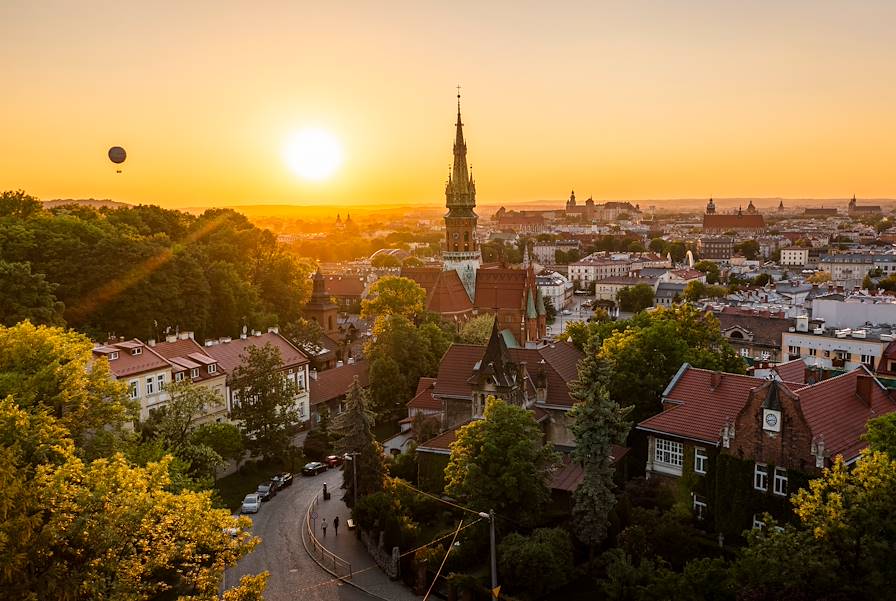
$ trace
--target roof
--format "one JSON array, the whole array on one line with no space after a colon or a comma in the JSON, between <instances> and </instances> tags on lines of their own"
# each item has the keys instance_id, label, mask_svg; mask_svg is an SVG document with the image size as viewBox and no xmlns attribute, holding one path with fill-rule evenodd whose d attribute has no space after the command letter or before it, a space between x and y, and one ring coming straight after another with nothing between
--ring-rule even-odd
<instances>
[{"instance_id":1,"label":"roof","mask_svg":"<svg viewBox=\"0 0 896 601\"><path fill-rule=\"evenodd\" d=\"M772 368L784 382L800 383L805 384L806 382L805 376L806 364L801 358L795 360L780 364Z\"/></svg>"},{"instance_id":2,"label":"roof","mask_svg":"<svg viewBox=\"0 0 896 601\"><path fill-rule=\"evenodd\" d=\"M719 229L724 230L731 229L735 230L740 229L764 229L766 226L763 216L758 214L704 214L703 219L703 229Z\"/></svg>"},{"instance_id":3,"label":"roof","mask_svg":"<svg viewBox=\"0 0 896 601\"><path fill-rule=\"evenodd\" d=\"M440 454L450 454L450 446L456 439L458 430L469 422L466 422L442 433L424 442L417 447L417 452L430 452Z\"/></svg>"},{"instance_id":4,"label":"roof","mask_svg":"<svg viewBox=\"0 0 896 601\"><path fill-rule=\"evenodd\" d=\"M117 378L121 378L170 368L169 363L152 349L136 338L128 341L112 342L92 349L95 355L109 357L109 353L118 351L118 357L109 361L111 373ZM131 355L133 349L140 349L140 355Z\"/></svg>"},{"instance_id":5,"label":"roof","mask_svg":"<svg viewBox=\"0 0 896 601\"><path fill-rule=\"evenodd\" d=\"M490 269L479 269L476 273L476 284L474 306L483 309L524 309L526 298L525 294L529 269L492 268Z\"/></svg>"},{"instance_id":6,"label":"roof","mask_svg":"<svg viewBox=\"0 0 896 601\"><path fill-rule=\"evenodd\" d=\"M779 349L781 345L781 334L787 331L794 323L793 319L773 318L767 315L746 315L740 312L729 312L723 310L715 315L720 322L722 333L734 328L740 328L750 333L753 338L753 342Z\"/></svg>"},{"instance_id":7,"label":"roof","mask_svg":"<svg viewBox=\"0 0 896 601\"><path fill-rule=\"evenodd\" d=\"M171 363L175 372L196 369L217 363L217 360L207 354L202 346L191 338L179 338L175 340L158 342L152 349ZM200 370L200 376L193 381L199 381L213 377L218 377L227 373L223 368L210 375L207 370Z\"/></svg>"},{"instance_id":8,"label":"roof","mask_svg":"<svg viewBox=\"0 0 896 601\"><path fill-rule=\"evenodd\" d=\"M443 315L452 314L462 314L472 311L473 307L468 294L461 281L458 272L454 270L442 271L432 289L427 291L427 310Z\"/></svg>"},{"instance_id":9,"label":"roof","mask_svg":"<svg viewBox=\"0 0 896 601\"><path fill-rule=\"evenodd\" d=\"M250 347L264 347L267 343L279 350L284 368L300 366L308 363L308 358L304 353L290 343L282 336L275 332L269 332L254 336L248 336L244 338L234 339L228 342L219 342L211 346L203 347L204 352L214 358L227 372L231 372L242 364L244 355Z\"/></svg>"},{"instance_id":10,"label":"roof","mask_svg":"<svg viewBox=\"0 0 896 601\"><path fill-rule=\"evenodd\" d=\"M327 294L334 296L361 297L366 287L364 277L356 275L326 275L324 278L324 286Z\"/></svg>"},{"instance_id":11,"label":"roof","mask_svg":"<svg viewBox=\"0 0 896 601\"><path fill-rule=\"evenodd\" d=\"M337 399L345 395L351 386L356 376L360 386L365 387L369 386L369 365L367 361L360 361L319 372L316 378L311 379L309 389L311 406Z\"/></svg>"},{"instance_id":12,"label":"roof","mask_svg":"<svg viewBox=\"0 0 896 601\"><path fill-rule=\"evenodd\" d=\"M687 280L690 279L698 279L703 277L706 275L702 272L694 269L686 268L676 269L669 272L678 278Z\"/></svg>"},{"instance_id":13,"label":"roof","mask_svg":"<svg viewBox=\"0 0 896 601\"><path fill-rule=\"evenodd\" d=\"M561 462L554 466L551 476L550 489L555 490L573 492L577 489L584 479L584 470L581 464L573 460L571 454L567 453L563 455ZM614 465L629 452L629 448L614 444L611 447L611 456L612 464Z\"/></svg>"},{"instance_id":14,"label":"roof","mask_svg":"<svg viewBox=\"0 0 896 601\"><path fill-rule=\"evenodd\" d=\"M424 410L442 410L442 403L438 400L433 398L432 394L436 380L435 378L421 377L415 395L406 405L409 408Z\"/></svg>"}]
</instances>

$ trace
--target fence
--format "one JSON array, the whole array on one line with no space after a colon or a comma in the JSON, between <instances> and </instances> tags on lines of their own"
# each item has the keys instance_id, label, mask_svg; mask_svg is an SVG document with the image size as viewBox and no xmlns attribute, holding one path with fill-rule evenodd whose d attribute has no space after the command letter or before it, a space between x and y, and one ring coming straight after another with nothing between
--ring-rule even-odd
<instances>
[{"instance_id":1,"label":"fence","mask_svg":"<svg viewBox=\"0 0 896 601\"><path fill-rule=\"evenodd\" d=\"M340 578L349 580L352 576L352 571L351 564L327 550L319 541L316 536L315 531L317 509L322 493L322 491L316 495L306 511L305 522L305 535L307 543L307 549L320 564Z\"/></svg>"}]
</instances>

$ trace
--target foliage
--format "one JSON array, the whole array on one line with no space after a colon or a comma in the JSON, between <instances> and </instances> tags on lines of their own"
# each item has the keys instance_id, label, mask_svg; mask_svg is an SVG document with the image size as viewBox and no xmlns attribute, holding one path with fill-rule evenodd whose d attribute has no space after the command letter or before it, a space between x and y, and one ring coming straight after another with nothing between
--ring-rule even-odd
<instances>
[{"instance_id":1,"label":"foliage","mask_svg":"<svg viewBox=\"0 0 896 601\"><path fill-rule=\"evenodd\" d=\"M760 250L759 244L756 240L750 239L734 245L734 251L749 260L754 260L759 256Z\"/></svg>"},{"instance_id":2,"label":"foliage","mask_svg":"<svg viewBox=\"0 0 896 601\"><path fill-rule=\"evenodd\" d=\"M870 449L874 451L885 453L891 458L896 458L896 413L891 413L869 420L866 426L867 431L863 438L867 443Z\"/></svg>"},{"instance_id":3,"label":"foliage","mask_svg":"<svg viewBox=\"0 0 896 601\"><path fill-rule=\"evenodd\" d=\"M62 315L64 304L56 300L54 293L56 286L48 282L43 274L32 273L30 263L9 263L0 259L0 325L11 326L26 320L42 325L64 326Z\"/></svg>"},{"instance_id":4,"label":"foliage","mask_svg":"<svg viewBox=\"0 0 896 601\"><path fill-rule=\"evenodd\" d=\"M396 315L412 320L423 314L425 310L426 293L424 289L411 279L397 276L384 276L376 281L370 288L368 296L362 301L361 314L362 319L371 319Z\"/></svg>"},{"instance_id":5,"label":"foliage","mask_svg":"<svg viewBox=\"0 0 896 601\"><path fill-rule=\"evenodd\" d=\"M597 359L594 349L589 348L585 358L579 364L578 379L571 385L571 396L576 402L569 415L573 421L571 429L577 443L573 451L573 459L582 464L584 471L584 480L574 493L573 518L577 537L582 542L592 548L602 542L607 534L609 515L616 503L613 478L615 471L611 455L613 445L623 443L631 425L625 420L630 408L621 408L617 402L611 400L603 382L606 378Z\"/></svg>"},{"instance_id":6,"label":"foliage","mask_svg":"<svg viewBox=\"0 0 896 601\"><path fill-rule=\"evenodd\" d=\"M708 260L702 260L695 263L694 268L696 270L706 274L706 283L711 284L717 284L720 280L720 270L718 264Z\"/></svg>"},{"instance_id":7,"label":"foliage","mask_svg":"<svg viewBox=\"0 0 896 601\"><path fill-rule=\"evenodd\" d=\"M16 191L5 191L0 194L0 219L5 218L10 218L25 219L41 211L42 207L41 202L35 197L27 194L22 190Z\"/></svg>"},{"instance_id":8,"label":"foliage","mask_svg":"<svg viewBox=\"0 0 896 601\"><path fill-rule=\"evenodd\" d=\"M556 319L557 312L558 312L551 297L545 296L543 298L545 310L546 323L549 325L554 323Z\"/></svg>"},{"instance_id":9,"label":"foliage","mask_svg":"<svg viewBox=\"0 0 896 601\"><path fill-rule=\"evenodd\" d=\"M661 238L652 238L647 248L652 252L659 253L657 254L665 255L669 252L668 247L668 243Z\"/></svg>"},{"instance_id":10,"label":"foliage","mask_svg":"<svg viewBox=\"0 0 896 601\"><path fill-rule=\"evenodd\" d=\"M275 457L286 454L291 444L291 433L298 423L298 416L294 399L297 393L296 384L282 373L283 365L279 350L269 343L262 347L250 346L242 357L242 363L232 372L230 386L235 400L232 410L232 417L239 422L239 426L243 434L246 447L253 456Z\"/></svg>"},{"instance_id":11,"label":"foliage","mask_svg":"<svg viewBox=\"0 0 896 601\"><path fill-rule=\"evenodd\" d=\"M192 444L207 446L213 450L225 461L242 459L245 449L244 441L238 427L232 423L223 422L204 424L192 431L190 438Z\"/></svg>"},{"instance_id":12,"label":"foliage","mask_svg":"<svg viewBox=\"0 0 896 601\"><path fill-rule=\"evenodd\" d=\"M424 265L423 261L417 257L413 256L409 256L400 263L403 268L410 268L423 267Z\"/></svg>"},{"instance_id":13,"label":"foliage","mask_svg":"<svg viewBox=\"0 0 896 601\"><path fill-rule=\"evenodd\" d=\"M698 280L688 282L682 294L686 300L693 302L705 298L723 298L728 294L728 290L725 286L708 285Z\"/></svg>"},{"instance_id":14,"label":"foliage","mask_svg":"<svg viewBox=\"0 0 896 601\"><path fill-rule=\"evenodd\" d=\"M761 273L753 278L751 282L753 286L762 287L768 285L771 281L771 276L766 273Z\"/></svg>"},{"instance_id":15,"label":"foliage","mask_svg":"<svg viewBox=\"0 0 896 601\"><path fill-rule=\"evenodd\" d=\"M309 460L316 461L321 461L333 453L333 445L331 436L327 429L323 428L319 425L309 431L303 443L303 453Z\"/></svg>"},{"instance_id":16,"label":"foliage","mask_svg":"<svg viewBox=\"0 0 896 601\"><path fill-rule=\"evenodd\" d=\"M820 271L809 276L806 281L813 284L820 284L832 281L832 277L830 272Z\"/></svg>"},{"instance_id":17,"label":"foliage","mask_svg":"<svg viewBox=\"0 0 896 601\"><path fill-rule=\"evenodd\" d=\"M467 321L461 328L459 336L461 342L469 344L485 345L487 343L492 331L494 322L494 316L490 314L482 314Z\"/></svg>"},{"instance_id":18,"label":"foliage","mask_svg":"<svg viewBox=\"0 0 896 601\"><path fill-rule=\"evenodd\" d=\"M391 254L381 253L374 256L371 260L371 266L375 268L394 268L399 267L403 264L399 259Z\"/></svg>"},{"instance_id":19,"label":"foliage","mask_svg":"<svg viewBox=\"0 0 896 601\"><path fill-rule=\"evenodd\" d=\"M304 318L300 318L287 324L281 328L281 334L294 345L312 355L316 353L320 346L323 333L321 326L315 320Z\"/></svg>"},{"instance_id":20,"label":"foliage","mask_svg":"<svg viewBox=\"0 0 896 601\"><path fill-rule=\"evenodd\" d=\"M333 428L336 439L334 447L338 454L358 452L353 460L344 462L342 467L343 473L343 487L346 491L345 500L350 506L354 501L354 480L357 476L357 494L359 498L382 490L386 470L383 455L383 449L373 434L374 416L368 408L367 392L362 389L356 376L346 396L346 409L333 420Z\"/></svg>"},{"instance_id":21,"label":"foliage","mask_svg":"<svg viewBox=\"0 0 896 601\"><path fill-rule=\"evenodd\" d=\"M498 546L497 553L500 573L509 590L518 592L528 598L537 599L565 585L571 580L574 571L573 548L569 534L561 528L539 528L527 537L517 533L513 533L504 538Z\"/></svg>"},{"instance_id":22,"label":"foliage","mask_svg":"<svg viewBox=\"0 0 896 601\"><path fill-rule=\"evenodd\" d=\"M360 528L366 531L382 531L384 535L384 546L388 549L397 546L403 550L408 548L415 543L418 530L418 525L408 513L407 508L401 503L401 497L392 489L376 492L359 498L357 505L352 511L352 516Z\"/></svg>"},{"instance_id":23,"label":"foliage","mask_svg":"<svg viewBox=\"0 0 896 601\"><path fill-rule=\"evenodd\" d=\"M74 444L64 427L41 406L24 410L8 398L0 402L0 507L5 518L0 523L0 555L3 559L0 581L6 599L73 599L77 598L140 599L174 598L185 599L208 599L216 596L224 569L233 565L259 542L248 533L251 522L245 518L232 518L226 510L213 509L209 493L169 493L168 459L143 468L130 466L121 454L87 463L74 455ZM263 580L245 581L244 593L262 588ZM233 538L227 531L237 527L239 534ZM241 594L239 587L230 596Z\"/></svg>"},{"instance_id":24,"label":"foliage","mask_svg":"<svg viewBox=\"0 0 896 601\"><path fill-rule=\"evenodd\" d=\"M135 407L128 397L125 386L113 381L106 358L94 360L92 351L93 345L85 336L58 328L35 326L27 321L10 328L0 326L0 399L10 395L18 406L28 411L46 410L66 428L78 446L79 452L90 455L92 446L102 434L110 435L120 432L121 426L135 413Z\"/></svg>"},{"instance_id":25,"label":"foliage","mask_svg":"<svg viewBox=\"0 0 896 601\"><path fill-rule=\"evenodd\" d=\"M622 311L636 313L653 306L654 298L654 289L650 286L646 284L638 284L633 287L624 287L617 292L617 300Z\"/></svg>"},{"instance_id":26,"label":"foliage","mask_svg":"<svg viewBox=\"0 0 896 601\"><path fill-rule=\"evenodd\" d=\"M452 445L450 459L445 472L446 482L445 493L462 500L466 505L480 511L494 510L499 514L522 523L532 523L536 520L539 510L551 495L548 486L551 467L556 463L557 456L550 447L544 444L541 429L528 410L488 397L483 419L474 421L460 428Z\"/></svg>"}]
</instances>

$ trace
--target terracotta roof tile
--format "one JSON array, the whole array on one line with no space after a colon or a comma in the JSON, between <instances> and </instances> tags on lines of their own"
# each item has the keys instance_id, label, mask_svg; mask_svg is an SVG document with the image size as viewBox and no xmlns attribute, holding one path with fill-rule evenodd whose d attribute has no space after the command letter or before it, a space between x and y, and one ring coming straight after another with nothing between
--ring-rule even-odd
<instances>
[{"instance_id":1,"label":"terracotta roof tile","mask_svg":"<svg viewBox=\"0 0 896 601\"><path fill-rule=\"evenodd\" d=\"M359 298L363 295L366 285L363 277L354 275L324 275L324 288L327 294L333 296L357 297Z\"/></svg>"},{"instance_id":2,"label":"terracotta roof tile","mask_svg":"<svg viewBox=\"0 0 896 601\"><path fill-rule=\"evenodd\" d=\"M361 386L366 388L369 384L369 368L367 360L354 363L319 372L316 379L311 379L309 390L311 405L315 405L333 400L344 396L349 389L356 375Z\"/></svg>"},{"instance_id":3,"label":"terracotta roof tile","mask_svg":"<svg viewBox=\"0 0 896 601\"><path fill-rule=\"evenodd\" d=\"M409 408L425 410L442 410L442 405L441 401L434 399L432 395L435 383L435 378L425 378L420 378L416 394L406 405Z\"/></svg>"},{"instance_id":4,"label":"terracotta roof tile","mask_svg":"<svg viewBox=\"0 0 896 601\"><path fill-rule=\"evenodd\" d=\"M764 229L766 226L763 215L753 214L705 214L703 217L703 229Z\"/></svg>"},{"instance_id":5,"label":"terracotta roof tile","mask_svg":"<svg viewBox=\"0 0 896 601\"><path fill-rule=\"evenodd\" d=\"M806 383L805 377L806 365L802 359L795 360L780 364L772 368L778 374L782 381L802 384Z\"/></svg>"},{"instance_id":6,"label":"terracotta roof tile","mask_svg":"<svg viewBox=\"0 0 896 601\"><path fill-rule=\"evenodd\" d=\"M116 378L121 378L170 368L169 363L157 353L137 339L113 343L93 348L94 356L108 356L108 352L118 352L118 358L109 361L110 370ZM134 348L141 348L140 354L136 355L130 354Z\"/></svg>"},{"instance_id":7,"label":"terracotta roof tile","mask_svg":"<svg viewBox=\"0 0 896 601\"><path fill-rule=\"evenodd\" d=\"M253 346L264 347L268 342L280 351L284 368L301 366L309 362L307 356L280 335L269 331L258 336L249 336L244 339L234 339L229 342L223 342L203 348L205 353L218 360L219 364L228 372L232 372L236 368L242 364L242 355L247 352L248 348Z\"/></svg>"}]
</instances>

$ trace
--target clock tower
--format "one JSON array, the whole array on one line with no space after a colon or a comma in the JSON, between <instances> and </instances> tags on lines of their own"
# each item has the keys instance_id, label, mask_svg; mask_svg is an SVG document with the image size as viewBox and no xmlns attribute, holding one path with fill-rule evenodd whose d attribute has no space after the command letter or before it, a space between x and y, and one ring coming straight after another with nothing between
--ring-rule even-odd
<instances>
[{"instance_id":1,"label":"clock tower","mask_svg":"<svg viewBox=\"0 0 896 601\"><path fill-rule=\"evenodd\" d=\"M475 297L476 272L481 264L481 254L476 233L478 215L474 212L475 204L475 183L467 167L466 149L460 107L460 94L458 94L456 135L453 152L454 157L453 168L446 185L446 207L448 211L445 216L445 238L443 242L443 266L445 271L456 270L471 300Z\"/></svg>"}]
</instances>

